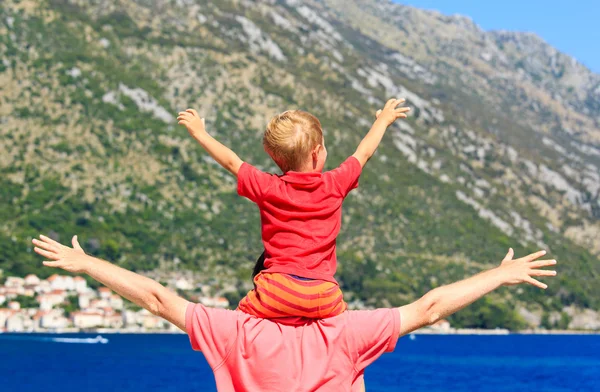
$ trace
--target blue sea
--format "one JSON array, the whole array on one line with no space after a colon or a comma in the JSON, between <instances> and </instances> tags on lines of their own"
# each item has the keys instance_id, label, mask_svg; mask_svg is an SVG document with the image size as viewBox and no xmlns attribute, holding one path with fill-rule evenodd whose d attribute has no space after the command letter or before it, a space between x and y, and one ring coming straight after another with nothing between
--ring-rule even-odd
<instances>
[{"instance_id":1,"label":"blue sea","mask_svg":"<svg viewBox=\"0 0 600 392\"><path fill-rule=\"evenodd\" d=\"M600 335L566 335L447 336L417 335L413 339L401 338L394 353L384 355L366 370L366 386L368 392L406 391L417 392L454 391L542 391L555 392L578 391L600 391ZM68 392L97 391L214 391L215 385L211 370L201 354L192 350L186 335L103 335L109 342L105 344L82 340L97 335L0 334L0 392L20 391Z\"/></svg>"}]
</instances>

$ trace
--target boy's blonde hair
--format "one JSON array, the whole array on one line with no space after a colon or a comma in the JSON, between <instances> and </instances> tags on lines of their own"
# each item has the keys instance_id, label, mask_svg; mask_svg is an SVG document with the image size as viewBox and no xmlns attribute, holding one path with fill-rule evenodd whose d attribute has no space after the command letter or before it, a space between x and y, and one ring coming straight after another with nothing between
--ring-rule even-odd
<instances>
[{"instance_id":1,"label":"boy's blonde hair","mask_svg":"<svg viewBox=\"0 0 600 392\"><path fill-rule=\"evenodd\" d=\"M289 110L277 115L272 118L267 126L263 139L263 145L266 151L280 168L283 172L300 170L309 157L313 149L318 145L323 143L323 135L321 125L318 119L311 114L300 110Z\"/></svg>"}]
</instances>

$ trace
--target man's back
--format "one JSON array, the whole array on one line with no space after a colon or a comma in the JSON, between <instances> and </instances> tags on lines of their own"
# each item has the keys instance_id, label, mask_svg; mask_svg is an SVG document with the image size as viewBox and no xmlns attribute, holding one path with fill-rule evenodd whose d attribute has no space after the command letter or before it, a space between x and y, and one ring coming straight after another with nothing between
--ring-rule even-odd
<instances>
[{"instance_id":1,"label":"man's back","mask_svg":"<svg viewBox=\"0 0 600 392\"><path fill-rule=\"evenodd\" d=\"M186 314L186 326L193 349L202 351L214 372L218 391L359 391L362 384L362 371L379 356L394 349L400 331L400 317L397 309L383 309L372 311L352 311L327 319L311 321L301 326L282 325L269 320L253 317L242 312L207 308L198 304L189 304Z\"/></svg>"}]
</instances>

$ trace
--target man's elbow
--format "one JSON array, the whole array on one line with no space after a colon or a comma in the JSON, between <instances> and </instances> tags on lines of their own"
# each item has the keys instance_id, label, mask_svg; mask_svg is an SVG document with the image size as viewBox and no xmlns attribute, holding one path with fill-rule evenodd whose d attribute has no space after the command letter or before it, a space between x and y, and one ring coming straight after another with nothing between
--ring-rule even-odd
<instances>
[{"instance_id":1,"label":"man's elbow","mask_svg":"<svg viewBox=\"0 0 600 392\"><path fill-rule=\"evenodd\" d=\"M164 312L163 306L161 302L157 296L155 295L151 295L145 300L145 304L144 308L145 308L154 315L158 316L160 317Z\"/></svg>"},{"instance_id":2,"label":"man's elbow","mask_svg":"<svg viewBox=\"0 0 600 392\"><path fill-rule=\"evenodd\" d=\"M423 298L422 299L423 302L422 307L423 322L426 326L430 326L441 320L442 316L439 308L439 304L435 295L430 295Z\"/></svg>"}]
</instances>

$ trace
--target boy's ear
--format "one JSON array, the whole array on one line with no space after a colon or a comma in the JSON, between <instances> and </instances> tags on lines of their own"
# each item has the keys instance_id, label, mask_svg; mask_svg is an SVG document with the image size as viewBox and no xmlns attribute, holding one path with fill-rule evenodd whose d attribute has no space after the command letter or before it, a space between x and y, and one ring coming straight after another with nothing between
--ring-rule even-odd
<instances>
[{"instance_id":1,"label":"boy's ear","mask_svg":"<svg viewBox=\"0 0 600 392\"><path fill-rule=\"evenodd\" d=\"M323 147L321 144L317 144L313 149L311 153L313 160L317 160L320 152Z\"/></svg>"}]
</instances>

